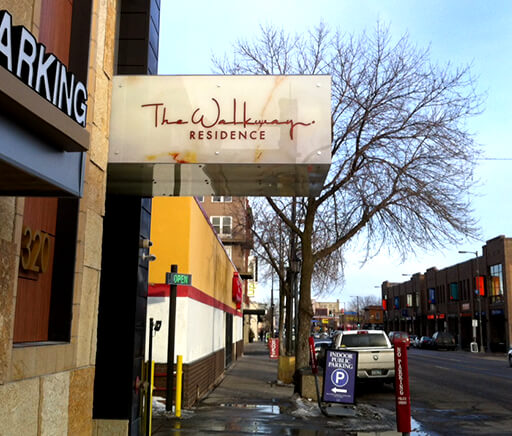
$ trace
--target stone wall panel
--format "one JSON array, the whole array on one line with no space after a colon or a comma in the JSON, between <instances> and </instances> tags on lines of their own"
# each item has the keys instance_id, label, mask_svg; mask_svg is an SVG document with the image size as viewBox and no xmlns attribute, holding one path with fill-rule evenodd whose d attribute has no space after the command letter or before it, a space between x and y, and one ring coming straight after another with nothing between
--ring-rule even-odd
<instances>
[{"instance_id":1,"label":"stone wall panel","mask_svg":"<svg viewBox=\"0 0 512 436\"><path fill-rule=\"evenodd\" d=\"M8 375L11 357L15 301L14 297L15 281L15 268L17 257L17 244L0 239L0 303L0 384L4 383Z\"/></svg>"},{"instance_id":2,"label":"stone wall panel","mask_svg":"<svg viewBox=\"0 0 512 436\"><path fill-rule=\"evenodd\" d=\"M68 422L69 372L60 373L44 377L41 380L40 422L40 436L67 436Z\"/></svg>"},{"instance_id":3,"label":"stone wall panel","mask_svg":"<svg viewBox=\"0 0 512 436\"><path fill-rule=\"evenodd\" d=\"M68 426L68 434L76 436L88 435L92 435L92 415L93 397L94 375L94 366L77 370L71 372L69 388Z\"/></svg>"},{"instance_id":4,"label":"stone wall panel","mask_svg":"<svg viewBox=\"0 0 512 436\"><path fill-rule=\"evenodd\" d=\"M0 396L1 400L0 413L0 434L19 435L37 435L38 429L39 388L39 379L31 379L0 386ZM3 433L6 429L10 433Z\"/></svg>"}]
</instances>

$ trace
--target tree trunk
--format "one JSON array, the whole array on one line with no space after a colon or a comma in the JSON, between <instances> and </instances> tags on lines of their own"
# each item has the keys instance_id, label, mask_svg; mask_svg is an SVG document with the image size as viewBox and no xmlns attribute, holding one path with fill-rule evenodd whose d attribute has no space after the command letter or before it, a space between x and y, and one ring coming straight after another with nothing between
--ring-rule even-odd
<instances>
[{"instance_id":1,"label":"tree trunk","mask_svg":"<svg viewBox=\"0 0 512 436\"><path fill-rule=\"evenodd\" d=\"M305 237L302 244L302 262L300 284L299 317L299 329L297 337L296 350L296 370L309 366L309 347L308 342L311 330L311 322L313 315L311 296L311 284L314 265L313 257L309 238Z\"/></svg>"}]
</instances>

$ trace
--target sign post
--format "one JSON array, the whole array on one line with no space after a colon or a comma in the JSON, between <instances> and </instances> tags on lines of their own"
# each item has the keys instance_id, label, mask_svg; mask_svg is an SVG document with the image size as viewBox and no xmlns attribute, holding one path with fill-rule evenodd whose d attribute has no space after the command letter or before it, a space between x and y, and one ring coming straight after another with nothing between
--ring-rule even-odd
<instances>
[{"instance_id":1,"label":"sign post","mask_svg":"<svg viewBox=\"0 0 512 436\"><path fill-rule=\"evenodd\" d=\"M176 307L177 289L177 284L170 284L169 309L168 339L167 362L167 367L166 376L167 380L166 387L166 411L172 411L174 380L174 356L175 334ZM173 264L171 267L171 271L170 275L178 273L178 266ZM166 275L166 281L169 276Z\"/></svg>"},{"instance_id":2,"label":"sign post","mask_svg":"<svg viewBox=\"0 0 512 436\"><path fill-rule=\"evenodd\" d=\"M324 402L329 402L350 404L354 404L355 400L355 384L357 373L357 352L353 351L328 350L326 352L326 358L322 398Z\"/></svg>"},{"instance_id":3,"label":"sign post","mask_svg":"<svg viewBox=\"0 0 512 436\"><path fill-rule=\"evenodd\" d=\"M396 396L396 409L397 431L407 434L411 432L411 409L410 400L409 381L408 370L407 349L406 344L403 340L394 341L395 378Z\"/></svg>"}]
</instances>

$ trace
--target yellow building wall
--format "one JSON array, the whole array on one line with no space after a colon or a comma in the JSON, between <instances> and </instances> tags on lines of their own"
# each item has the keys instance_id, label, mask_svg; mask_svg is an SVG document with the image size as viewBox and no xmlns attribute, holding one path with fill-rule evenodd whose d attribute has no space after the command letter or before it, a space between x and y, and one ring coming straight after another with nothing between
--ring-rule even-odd
<instances>
[{"instance_id":1,"label":"yellow building wall","mask_svg":"<svg viewBox=\"0 0 512 436\"><path fill-rule=\"evenodd\" d=\"M153 244L150 251L156 256L156 260L150 263L149 272L149 283L161 284L165 282L166 273L170 271L170 265L176 264L180 273L190 274L189 255L189 251L188 247L190 237L191 203L196 201L190 197L177 197L173 198L155 197L152 202L151 240Z\"/></svg>"},{"instance_id":2,"label":"yellow building wall","mask_svg":"<svg viewBox=\"0 0 512 436\"><path fill-rule=\"evenodd\" d=\"M149 284L160 284L165 283L165 273L170 271L170 264L177 264L179 273L192 274L192 286L221 302L231 307L235 308L232 298L232 280L233 274L236 270L207 218L193 197L160 197L153 199L152 210L151 237L153 244L150 251L158 258L150 264L149 275Z\"/></svg>"}]
</instances>

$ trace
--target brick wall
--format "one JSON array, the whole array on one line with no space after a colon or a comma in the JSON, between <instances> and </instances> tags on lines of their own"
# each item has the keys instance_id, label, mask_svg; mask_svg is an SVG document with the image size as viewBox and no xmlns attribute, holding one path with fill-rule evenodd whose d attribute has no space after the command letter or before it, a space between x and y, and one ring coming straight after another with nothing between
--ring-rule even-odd
<instances>
[{"instance_id":1,"label":"brick wall","mask_svg":"<svg viewBox=\"0 0 512 436\"><path fill-rule=\"evenodd\" d=\"M183 365L183 382L182 403L183 407L191 407L210 392L221 379L224 372L224 348L192 363ZM155 364L155 386L154 395L164 397L166 396L166 388L167 378L162 375L167 373L167 364ZM156 376L158 374L163 376Z\"/></svg>"}]
</instances>

